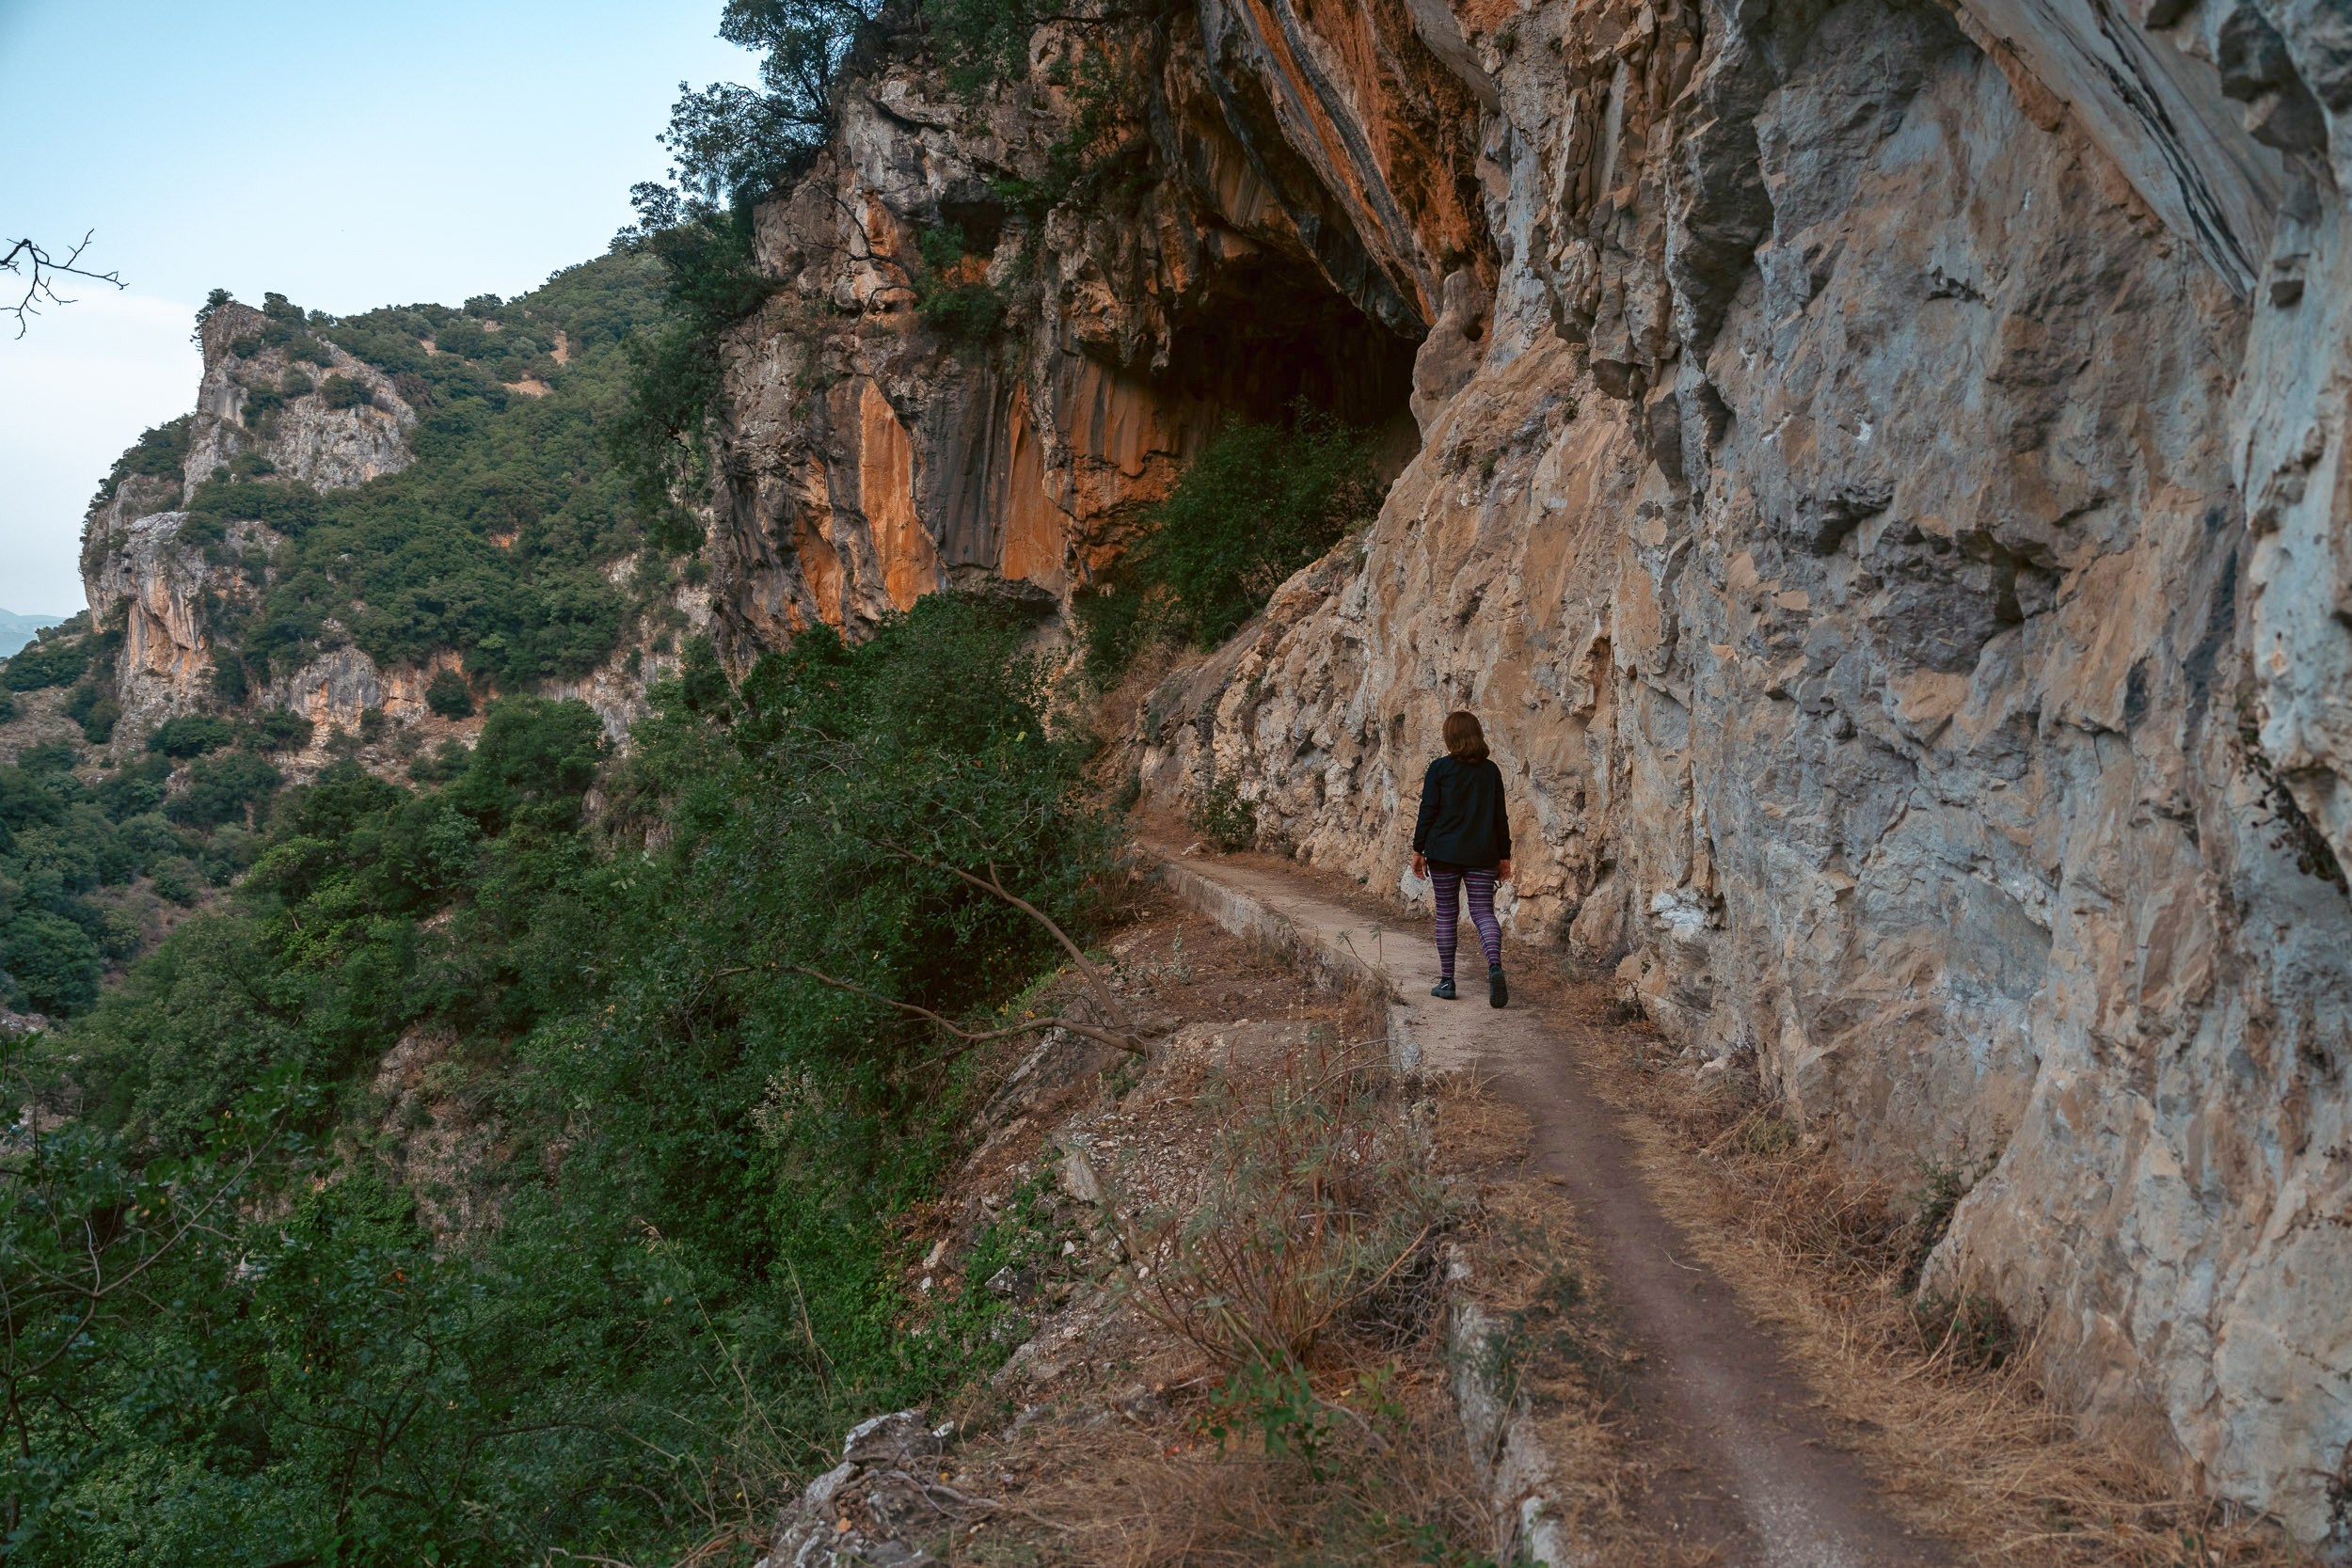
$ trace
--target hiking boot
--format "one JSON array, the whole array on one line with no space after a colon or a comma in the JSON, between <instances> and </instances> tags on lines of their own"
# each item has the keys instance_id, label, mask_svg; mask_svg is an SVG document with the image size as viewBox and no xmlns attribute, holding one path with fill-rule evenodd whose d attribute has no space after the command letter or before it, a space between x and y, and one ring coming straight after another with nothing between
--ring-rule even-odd
<instances>
[{"instance_id":1,"label":"hiking boot","mask_svg":"<svg viewBox=\"0 0 2352 1568\"><path fill-rule=\"evenodd\" d=\"M1502 967L1496 966L1489 969L1488 977L1490 991L1490 1007L1504 1008L1508 1000L1508 988Z\"/></svg>"},{"instance_id":2,"label":"hiking boot","mask_svg":"<svg viewBox=\"0 0 2352 1568\"><path fill-rule=\"evenodd\" d=\"M1432 988L1431 994L1435 997L1449 1000L1456 999L1458 995L1454 982L1450 976L1442 979Z\"/></svg>"}]
</instances>

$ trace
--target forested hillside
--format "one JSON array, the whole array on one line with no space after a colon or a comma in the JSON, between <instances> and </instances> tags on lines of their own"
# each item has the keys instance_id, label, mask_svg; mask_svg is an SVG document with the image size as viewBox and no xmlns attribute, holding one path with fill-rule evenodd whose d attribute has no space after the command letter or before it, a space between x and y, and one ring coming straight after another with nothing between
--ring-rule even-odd
<instances>
[{"instance_id":1,"label":"forested hillside","mask_svg":"<svg viewBox=\"0 0 2352 1568\"><path fill-rule=\"evenodd\" d=\"M478 744L445 784L409 788L343 759L276 798L236 891L182 925L87 1017L8 1048L16 1201L0 1240L10 1272L1 1409L12 1436L6 1524L24 1560L66 1564L536 1561L551 1548L658 1557L707 1533L711 1476L758 1490L814 1465L846 1418L950 1386L1010 1348L995 1323L1012 1306L978 1292L934 1316L919 1350L899 1331L894 1213L924 1191L965 1111L964 1069L878 992L960 1016L1012 998L1047 958L1041 930L950 869L996 863L1026 895L1082 930L1104 834L1072 794L1082 752L1049 736L1025 609L943 596L853 650L820 632L731 686L707 660L656 691L660 712L615 760L587 707L519 697L492 704ZM1042 1243L1011 1217L995 1243L1008 1259Z\"/></svg>"}]
</instances>

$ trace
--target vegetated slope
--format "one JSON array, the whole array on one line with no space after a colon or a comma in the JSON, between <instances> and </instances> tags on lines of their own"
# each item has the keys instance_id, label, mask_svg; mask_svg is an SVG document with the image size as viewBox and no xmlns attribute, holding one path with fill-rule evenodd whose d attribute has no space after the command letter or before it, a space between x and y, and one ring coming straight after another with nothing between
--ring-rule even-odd
<instances>
[{"instance_id":1,"label":"vegetated slope","mask_svg":"<svg viewBox=\"0 0 2352 1568\"><path fill-rule=\"evenodd\" d=\"M628 373L630 341L660 312L652 261L622 253L571 268L515 302L481 296L461 309L423 304L332 320L272 294L259 312L216 296L199 324L205 357L197 412L147 432L115 465L93 505L84 550L94 612L53 627L1 666L0 756L11 756L6 908L0 910L0 1004L60 1017L89 1007L103 976L246 867L278 788L347 756L381 774L432 782L459 768L482 702L499 690L595 695L613 729L642 704L649 671L677 669L691 598L666 558L650 551L607 443Z\"/></svg>"},{"instance_id":2,"label":"vegetated slope","mask_svg":"<svg viewBox=\"0 0 2352 1568\"><path fill-rule=\"evenodd\" d=\"M9 1116L43 1132L12 1147L5 1418L28 1450L0 1496L14 1537L44 1562L530 1561L556 1548L645 1560L698 1539L714 1507L758 1510L763 1489L816 1466L849 1417L916 1400L1005 1354L1010 1306L975 1291L916 1350L898 1336L893 1219L953 1146L968 1074L925 1025L865 994L900 996L953 1017L988 1012L1052 962L1041 929L949 869L994 864L1022 894L1082 931L1104 834L1074 795L1082 749L1049 736L1028 640L1035 611L998 600L933 597L855 650L819 632L731 685L709 661L691 662L617 766L583 704L501 699L458 774L435 789L407 789L343 758L278 799L252 870L232 897L186 922L93 1011L11 1060ZM100 1288L151 1257L136 1291Z\"/></svg>"},{"instance_id":3,"label":"vegetated slope","mask_svg":"<svg viewBox=\"0 0 2352 1568\"><path fill-rule=\"evenodd\" d=\"M420 305L330 320L272 295L259 313L216 295L199 326L206 356L196 414L144 436L110 475L85 534L84 567L98 625L125 630L116 698L142 730L161 718L206 706L284 705L319 723L355 728L365 710L380 707L396 725L422 716L430 672L459 667L478 695L576 683L617 660L624 641L649 646L683 624L667 597L677 586L660 559L636 560L644 534L607 448L628 367L628 342L660 313L651 261L619 252L569 270L511 303L482 295L461 309Z\"/></svg>"}]
</instances>

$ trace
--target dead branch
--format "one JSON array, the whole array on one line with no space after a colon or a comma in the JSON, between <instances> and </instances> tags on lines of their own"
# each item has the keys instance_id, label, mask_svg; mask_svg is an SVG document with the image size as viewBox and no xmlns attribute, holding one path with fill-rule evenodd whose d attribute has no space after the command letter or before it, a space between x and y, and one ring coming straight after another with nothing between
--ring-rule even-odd
<instances>
[{"instance_id":1,"label":"dead branch","mask_svg":"<svg viewBox=\"0 0 2352 1568\"><path fill-rule=\"evenodd\" d=\"M18 339L24 335L30 317L40 314L39 301L63 306L75 301L55 293L57 280L68 276L110 284L119 291L127 288L116 271L101 273L79 267L78 260L88 246L95 230L91 230L60 261L29 237L0 242L7 249L0 256L0 270L25 278L24 292L14 305L0 306L0 313L15 316Z\"/></svg>"},{"instance_id":2,"label":"dead branch","mask_svg":"<svg viewBox=\"0 0 2352 1568\"><path fill-rule=\"evenodd\" d=\"M1148 1056L1148 1049L1131 1033L1116 1033L1062 1017L1041 1018L990 1031L969 1031L931 1010L911 1003L894 999L802 964L785 963L781 967L808 976L825 985L924 1018L965 1042L964 1049L1025 1033L1038 1032L1058 1027L1139 1056Z\"/></svg>"},{"instance_id":3,"label":"dead branch","mask_svg":"<svg viewBox=\"0 0 2352 1568\"><path fill-rule=\"evenodd\" d=\"M1098 1002L1130 1039L1136 1036L1136 1027L1123 1006L1118 1002L1102 974L1087 958L1078 944L1054 921L1035 906L1014 895L1002 884L993 860L989 863L989 876L985 879L956 866L923 857L892 841L878 841L892 853L913 863L946 872L1006 901L1042 926L1060 944L1092 990Z\"/></svg>"}]
</instances>

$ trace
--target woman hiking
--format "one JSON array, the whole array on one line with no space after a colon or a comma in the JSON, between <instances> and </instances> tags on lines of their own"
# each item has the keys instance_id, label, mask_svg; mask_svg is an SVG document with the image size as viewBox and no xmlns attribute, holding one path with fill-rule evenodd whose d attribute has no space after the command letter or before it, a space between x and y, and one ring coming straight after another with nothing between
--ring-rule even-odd
<instances>
[{"instance_id":1,"label":"woman hiking","mask_svg":"<svg viewBox=\"0 0 2352 1568\"><path fill-rule=\"evenodd\" d=\"M1412 873L1433 880L1436 898L1436 935L1441 975L1431 994L1449 1001L1457 997L1454 975L1457 931L1457 890L1467 891L1470 911L1487 962L1490 1006L1503 1008L1509 996L1502 966L1501 931L1494 911L1495 884L1511 877L1511 847L1501 770L1491 760L1479 721L1469 711L1454 711L1444 720L1441 734L1449 754L1433 761L1425 773L1413 845Z\"/></svg>"}]
</instances>

